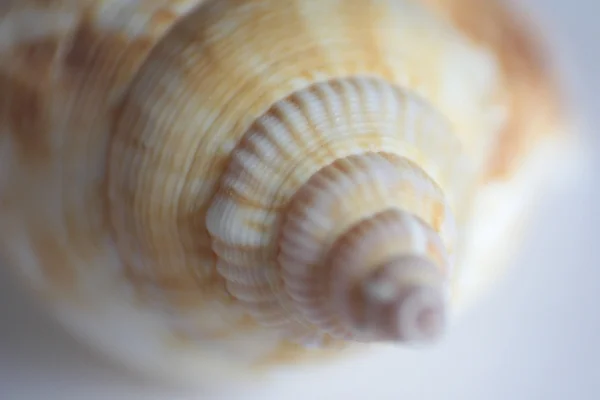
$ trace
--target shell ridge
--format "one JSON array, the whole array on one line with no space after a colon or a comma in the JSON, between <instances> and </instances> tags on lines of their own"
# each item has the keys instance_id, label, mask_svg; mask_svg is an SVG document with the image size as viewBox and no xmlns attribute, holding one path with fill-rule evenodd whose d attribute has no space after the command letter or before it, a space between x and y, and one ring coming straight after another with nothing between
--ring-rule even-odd
<instances>
[{"instance_id":1,"label":"shell ridge","mask_svg":"<svg viewBox=\"0 0 600 400\"><path fill-rule=\"evenodd\" d=\"M165 231L176 234L188 249L194 249L194 242L210 243L211 230L202 227L210 207L227 190L243 192L254 184L245 178L245 184L235 184L218 179L217 175L229 162L229 153L237 146L247 127L274 102L291 93L304 89L315 81L365 74L382 77L417 92L446 114L456 106L448 107L443 91L446 68L438 68L449 56L451 64L461 64L464 57L453 56L443 44L461 40L450 32L450 39L437 31L434 19L409 18L416 11L409 8L408 19L401 15L402 6L394 7L392 14L398 16L403 24L391 25L396 20L385 17L383 23L400 43L392 46L388 41L376 50L370 46L371 40L348 40L337 30L323 25L322 35L346 43L333 50L331 41L320 40L319 35L288 33L311 22L297 14L294 7L277 1L241 2L212 2L196 10L172 31L161 44L152 61L165 63L164 76L186 78L189 82L173 82L175 89L185 94L187 105L171 100L168 111L180 110L178 118L189 122L159 149L163 155L176 149L182 153L179 161L169 159L149 161L144 165L131 165L131 179L148 180L143 189L154 188L152 200L138 198L136 205L142 211L125 207L133 216L124 225L124 230L135 234L147 259L158 258L159 253L168 261L176 251L166 252L161 243L167 240L166 235L150 230L150 223L141 223L149 212L157 216L157 224L165 224ZM247 24L233 18L240 13L248 20L250 15L262 15L263 11L269 14L259 25L273 34L264 36L259 30L256 41L249 35L213 35L215 30L229 31L237 24L241 32L250 33L257 25L254 19ZM427 35L433 59L421 60L421 50L401 38L419 31L429 33L425 28L432 28L432 35ZM150 110L153 103L164 98L162 85L168 82L165 77L159 89L146 91L147 97L132 100L139 109ZM170 168L178 174L169 181L168 195L164 195L149 177L165 169ZM301 64L273 53L289 54L289 50L301 48L307 42L316 43L314 54L307 52ZM257 217L243 222L257 235L276 221L260 212ZM165 123L166 116L158 115L142 117L147 124L154 124L155 135L162 129L174 128ZM343 28L350 21L362 22L360 9L354 6L340 10L350 15L335 28ZM288 179L291 185L299 185L310 167L300 165ZM377 149L380 145L378 135L368 135L358 140L361 146ZM326 160L332 157L328 143L321 143L323 148L311 154L314 159ZM452 125L464 126L465 109L480 104L471 100L466 107L458 107L462 117L453 118ZM458 50L480 65L476 50L459 43ZM233 216L231 203L219 201L213 210ZM264 73L264 59L279 59L266 76L257 73L257 66ZM226 84L232 78L249 83L241 93L239 87ZM140 132L139 124L128 124L133 135L150 136L150 132ZM140 96L147 80L141 78L132 92ZM256 260L263 256L255 249L249 249L249 259ZM418 154L417 146L406 146L406 153ZM246 5L271 6L259 10L252 7L243 10ZM465 73L458 72L458 82L465 82ZM323 2L312 1L303 4L316 7ZM325 4L335 10L341 4L332 2ZM488 96L473 92L473 100ZM385 139L387 148L395 147L391 140ZM387 7L387 2L380 2L379 12ZM198 252L198 257L209 257L209 252ZM434 74L433 80L425 76L424 70ZM232 47L232 43L245 43L239 49ZM414 67L419 60L424 62L423 68ZM250 75L256 78L256 85L246 78ZM130 155L144 157L140 152L132 151ZM177 207L171 203L174 197L178 198ZM125 203L129 199L121 198L115 202ZM242 255L235 251L236 263ZM278 196L277 202L282 202L286 196ZM197 76L199 72L214 79ZM282 18L289 15L290 19L284 23ZM372 60L384 57L381 63ZM469 129L463 137L473 134ZM223 242L215 245L222 249ZM172 211L166 214L165 207Z\"/></svg>"},{"instance_id":2,"label":"shell ridge","mask_svg":"<svg viewBox=\"0 0 600 400\"><path fill-rule=\"evenodd\" d=\"M343 117L336 118L337 123L344 117L345 124L359 131L366 131L373 126L373 122L360 118L372 118L369 113L361 114L360 103L370 98L378 98L368 96L369 91L393 91L395 95L388 98L401 105L405 101L416 101L408 94L404 94L403 89L389 83L380 77L351 76L314 83L303 90L291 94L281 100L259 117L249 128L239 141L233 151L207 214L207 227L214 240L218 240L220 244L214 251L222 260L229 260L229 253L246 240L242 235L244 228L237 227L237 222L244 211L246 200L240 202L240 198L245 198L252 203L256 200L247 197L247 193L261 193L260 198L265 199L264 176L277 177L278 185L272 179L268 181L272 205L263 204L277 210L275 215L267 220L265 226L271 226L272 232L280 232L283 217L277 213L285 211L279 207L289 194L279 197L292 189L285 189L290 181L289 177L299 173L306 176L316 173L318 168L309 173L305 166L298 168L297 161L300 153L303 160L313 159L319 163L322 168L335 163L335 158L361 153L365 151L400 153L418 163L422 157L419 152L416 159L404 150L411 145L402 139L403 133L394 132L394 136L380 142L377 147L373 147L368 150L357 147L353 150L344 148L340 139L360 145L361 135L350 135L346 137L344 130L350 128L334 124L342 136L329 137L326 141L319 139L313 143L303 140L296 149L296 155L291 158L287 155L282 159L276 157L270 160L265 167L272 171L277 171L276 175L264 173L268 170L259 169L257 163L265 162L260 155L265 149L278 148L282 138L274 131L269 135L265 127L270 126L280 130L285 123L293 123L289 127L285 127L285 133L294 131L294 121L279 119L279 123L272 122L265 124L261 122L263 118L281 118L281 110L286 107L303 112L303 118L296 123L309 123L304 127L311 131L303 133L309 138L317 132L330 129L332 122L327 120L328 116L325 111L335 109L330 106L319 107L325 93L333 93L318 89L322 86L333 89L336 98L329 100L334 104L345 96L351 100L352 106L344 110ZM295 274L289 275L290 271L283 271L267 262L275 250L270 239L258 245L257 250L262 246L263 250L256 254L255 262L270 264L269 269L273 269L282 275L285 281L286 275L295 279ZM287 317L308 328L314 325L290 303L291 308ZM303 300L302 284L296 289L289 285L286 296L291 296L289 300ZM242 301L249 301L245 289L235 286L228 286L232 295ZM245 159L248 151L255 155L255 161L246 165L238 160ZM250 185L235 184L236 180L255 182ZM324 335L339 331L339 327L331 327ZM285 162L285 169L281 170L274 165ZM445 167L432 170L450 173ZM365 134L364 139L369 140L376 138L369 134ZM293 186L305 183L295 178ZM423 145L415 137L413 146ZM227 280L227 273L220 269L221 276ZM411 125L409 129L419 129L419 125ZM322 321L321 314L312 317ZM322 258L323 254L315 254L316 259ZM460 148L459 144L452 144L452 148ZM426 109L418 108L417 115ZM368 106L376 109L371 102ZM238 192L241 188L246 194ZM255 234L248 231L249 236ZM279 294L282 289L276 289Z\"/></svg>"}]
</instances>

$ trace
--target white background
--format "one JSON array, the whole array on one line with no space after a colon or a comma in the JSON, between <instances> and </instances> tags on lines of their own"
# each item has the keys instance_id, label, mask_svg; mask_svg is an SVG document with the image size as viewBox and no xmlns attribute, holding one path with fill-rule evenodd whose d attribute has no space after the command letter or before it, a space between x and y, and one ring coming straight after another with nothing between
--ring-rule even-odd
<instances>
[{"instance_id":1,"label":"white background","mask_svg":"<svg viewBox=\"0 0 600 400\"><path fill-rule=\"evenodd\" d=\"M551 400L600 400L600 228L600 214L595 210L600 204L600 158L592 156L593 167L578 181L572 181L564 191L548 197L537 209L534 227L511 272L450 331L443 345L431 351L407 353L401 362L402 370L392 366L392 355L368 359L360 364L335 369L328 375L311 373L279 380L266 387L242 394L185 393L150 386L128 376L89 354L42 313L0 268L0 400L141 399L188 400L201 398L244 399L372 399ZM595 0L526 0L532 11L539 13L553 38L559 59L566 69L576 105L585 118L585 134L592 154L599 150L600 102L600 26L598 20L600 6Z\"/></svg>"}]
</instances>

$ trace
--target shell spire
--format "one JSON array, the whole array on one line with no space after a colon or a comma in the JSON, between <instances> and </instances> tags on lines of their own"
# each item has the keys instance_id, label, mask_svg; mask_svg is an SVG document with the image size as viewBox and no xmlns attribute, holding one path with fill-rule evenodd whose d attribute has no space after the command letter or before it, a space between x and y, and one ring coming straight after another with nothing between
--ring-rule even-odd
<instances>
[{"instance_id":1,"label":"shell spire","mask_svg":"<svg viewBox=\"0 0 600 400\"><path fill-rule=\"evenodd\" d=\"M445 164L440 148L460 150L446 124L428 105L412 94L378 79L357 77L317 83L278 102L255 122L235 149L207 216L207 226L213 238L213 248L219 258L218 271L226 279L229 292L244 303L257 320L301 341L335 339L365 342L386 341L410 342L435 339L444 331L454 237L454 219L449 202L439 182L448 187L463 169L458 157Z\"/></svg>"},{"instance_id":2,"label":"shell spire","mask_svg":"<svg viewBox=\"0 0 600 400\"><path fill-rule=\"evenodd\" d=\"M411 341L437 337L441 332L445 318L448 262L445 248L436 231L419 217L412 213L386 202L387 188L403 184L415 192L398 194L399 198L406 196L411 205L431 200L432 193L427 193L427 179L409 162L391 162L377 154L363 154L339 160L316 174L304 185L294 197L281 233L279 259L288 293L309 319L321 322L324 327L336 326L352 339Z\"/></svg>"}]
</instances>

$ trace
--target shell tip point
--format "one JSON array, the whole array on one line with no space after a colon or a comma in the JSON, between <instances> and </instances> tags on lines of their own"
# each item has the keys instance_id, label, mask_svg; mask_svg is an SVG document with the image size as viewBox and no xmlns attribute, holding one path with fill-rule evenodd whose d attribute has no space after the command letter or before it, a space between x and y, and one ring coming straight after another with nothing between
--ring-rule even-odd
<instances>
[{"instance_id":1,"label":"shell tip point","mask_svg":"<svg viewBox=\"0 0 600 400\"><path fill-rule=\"evenodd\" d=\"M445 332L446 322L446 305L442 291L437 288L424 287L420 288L415 288L403 299L397 304L396 311L396 341L412 343L429 343L437 341Z\"/></svg>"}]
</instances>

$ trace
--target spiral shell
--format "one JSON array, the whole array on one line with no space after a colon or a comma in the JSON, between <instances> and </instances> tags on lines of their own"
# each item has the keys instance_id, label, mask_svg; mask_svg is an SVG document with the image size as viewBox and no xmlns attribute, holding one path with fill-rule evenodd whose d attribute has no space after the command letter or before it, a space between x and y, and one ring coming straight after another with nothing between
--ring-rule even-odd
<instances>
[{"instance_id":1,"label":"spiral shell","mask_svg":"<svg viewBox=\"0 0 600 400\"><path fill-rule=\"evenodd\" d=\"M192 376L269 364L279 365L365 343L429 341L439 337L444 330L470 250L472 211L491 176L517 174L518 168L500 161L514 129L530 138L540 126L514 122L531 103L518 103L510 78L529 79L525 74L512 74L506 56L491 43L472 40L473 30L453 16L462 1L410 0L244 0L30 1L0 8L0 90L6 94L0 104L0 241L3 255L54 308L63 321L97 347L130 364L167 374ZM487 7L477 15L496 21ZM508 32L504 18L494 25Z\"/></svg>"}]
</instances>

